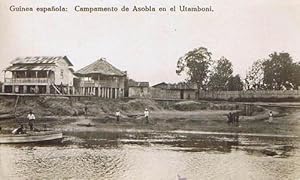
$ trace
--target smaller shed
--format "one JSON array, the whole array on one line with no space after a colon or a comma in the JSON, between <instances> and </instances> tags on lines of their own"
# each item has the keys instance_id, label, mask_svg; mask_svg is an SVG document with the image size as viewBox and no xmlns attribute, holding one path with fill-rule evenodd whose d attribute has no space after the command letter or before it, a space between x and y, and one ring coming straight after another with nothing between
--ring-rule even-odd
<instances>
[{"instance_id":1,"label":"smaller shed","mask_svg":"<svg viewBox=\"0 0 300 180\"><path fill-rule=\"evenodd\" d=\"M150 91L151 96L152 98L163 99L196 99L196 93L197 87L195 84L182 82L178 83L174 83L174 84L162 82L153 86L152 87Z\"/></svg>"},{"instance_id":2,"label":"smaller shed","mask_svg":"<svg viewBox=\"0 0 300 180\"><path fill-rule=\"evenodd\" d=\"M128 82L128 97L137 98L143 98L150 97L149 88L149 82L139 82L132 80L134 79L129 79Z\"/></svg>"}]
</instances>

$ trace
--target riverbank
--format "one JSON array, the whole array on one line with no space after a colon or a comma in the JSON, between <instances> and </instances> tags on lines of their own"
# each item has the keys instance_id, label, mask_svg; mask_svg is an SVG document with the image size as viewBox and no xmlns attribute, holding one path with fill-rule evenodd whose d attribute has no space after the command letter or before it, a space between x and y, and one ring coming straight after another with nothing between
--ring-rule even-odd
<instances>
[{"instance_id":1,"label":"riverbank","mask_svg":"<svg viewBox=\"0 0 300 180\"><path fill-rule=\"evenodd\" d=\"M237 133L262 133L273 134L294 135L299 136L300 124L294 119L300 117L300 112L291 113L285 116L279 116L274 118L272 123L267 122L268 117L263 115L251 116L252 117L241 116L239 126L232 125L228 125L226 115L229 111L203 110L201 111L192 111L188 112L172 111L157 111L151 112L150 120L147 124L142 115L135 115L137 114L126 116L124 114L118 123L114 117L105 114L97 116L46 116L41 118L37 118L35 125L38 129L49 128L68 132L73 131L77 132L92 131L115 132L120 132L167 131L181 130L192 131L230 132ZM11 129L20 123L26 125L26 120L21 118L14 120L5 120L0 122L0 126L4 129Z\"/></svg>"},{"instance_id":2,"label":"riverbank","mask_svg":"<svg viewBox=\"0 0 300 180\"><path fill-rule=\"evenodd\" d=\"M66 117L63 122L69 121L69 123L57 124L52 127L66 131L116 131L120 132L133 131L172 131L176 130L197 131L223 132L244 133L257 133L276 134L299 135L300 126L299 122L294 119L300 116L300 112L288 114L285 117L278 114L274 117L272 124L268 122L267 115L262 114L250 117L244 116L240 116L240 123L237 125L228 124L226 115L230 111L222 110L204 110L200 111L193 111L189 112L175 111L163 111L151 112L150 121L148 124L142 116L134 117L122 117L118 123L114 117L106 116L91 117L93 116L84 117L84 116L75 118L73 117Z\"/></svg>"},{"instance_id":3,"label":"riverbank","mask_svg":"<svg viewBox=\"0 0 300 180\"><path fill-rule=\"evenodd\" d=\"M4 129L11 129L21 124L27 125L26 116L29 110L33 110L37 118L35 125L38 129L48 128L52 128L64 131L148 131L171 131L176 130L199 131L253 133L284 134L299 135L299 126L300 109L295 103L291 108L288 103L282 104L279 103L250 104L229 102L187 101L162 102L146 99L131 99L118 100L96 99L83 99L75 101L65 97L46 97L24 98L16 99L11 97L7 98L2 96L0 103L0 115L6 114L10 116L16 114L16 119L10 118L0 120L0 126ZM228 125L226 115L230 112L237 112L241 113L239 125ZM143 114L144 107L150 109L150 122L146 123ZM116 110L121 110L121 116L120 122L117 122L114 114ZM269 111L273 111L274 118L272 123L267 123ZM87 116L84 111L87 106Z\"/></svg>"}]
</instances>

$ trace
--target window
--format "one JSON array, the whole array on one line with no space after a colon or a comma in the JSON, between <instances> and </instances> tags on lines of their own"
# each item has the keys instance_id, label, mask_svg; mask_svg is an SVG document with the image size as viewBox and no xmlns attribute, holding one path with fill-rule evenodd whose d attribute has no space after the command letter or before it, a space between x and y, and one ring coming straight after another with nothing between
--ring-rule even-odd
<instances>
[{"instance_id":1,"label":"window","mask_svg":"<svg viewBox=\"0 0 300 180\"><path fill-rule=\"evenodd\" d=\"M64 72L62 68L60 74L62 80L64 77Z\"/></svg>"}]
</instances>

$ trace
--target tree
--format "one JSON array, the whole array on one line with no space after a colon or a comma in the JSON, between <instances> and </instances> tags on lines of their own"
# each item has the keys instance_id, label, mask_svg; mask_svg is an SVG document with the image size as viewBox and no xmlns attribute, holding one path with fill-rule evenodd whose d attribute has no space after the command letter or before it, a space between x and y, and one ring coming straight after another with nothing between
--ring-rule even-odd
<instances>
[{"instance_id":1,"label":"tree","mask_svg":"<svg viewBox=\"0 0 300 180\"><path fill-rule=\"evenodd\" d=\"M293 86L293 89L299 89L300 85L300 63L293 63L293 68L291 77L293 84L294 88Z\"/></svg>"},{"instance_id":2,"label":"tree","mask_svg":"<svg viewBox=\"0 0 300 180\"><path fill-rule=\"evenodd\" d=\"M266 85L267 89L272 89L279 90L284 89L291 88L294 86L295 82L294 82L292 74L295 67L292 59L289 53L281 53L273 52L275 53L269 55L269 59L265 60L263 63L264 78L263 80Z\"/></svg>"},{"instance_id":3,"label":"tree","mask_svg":"<svg viewBox=\"0 0 300 180\"><path fill-rule=\"evenodd\" d=\"M242 91L243 89L243 83L240 77L240 75L234 75L236 76L232 76L228 79L227 88L228 91Z\"/></svg>"},{"instance_id":4,"label":"tree","mask_svg":"<svg viewBox=\"0 0 300 180\"><path fill-rule=\"evenodd\" d=\"M208 85L209 89L214 91L219 90L228 90L228 89L227 85L229 80L232 76L233 70L232 64L229 60L224 57L222 57L217 61L215 66L213 69L212 75L210 78Z\"/></svg>"},{"instance_id":5,"label":"tree","mask_svg":"<svg viewBox=\"0 0 300 180\"><path fill-rule=\"evenodd\" d=\"M271 54L270 53L269 58L262 60L255 61L252 66L252 69L247 73L245 81L248 89L263 89L276 90L293 89L297 89L300 84L300 67L299 63L294 63L292 58L289 54L284 52L280 53L275 52Z\"/></svg>"},{"instance_id":6,"label":"tree","mask_svg":"<svg viewBox=\"0 0 300 180\"><path fill-rule=\"evenodd\" d=\"M183 73L184 73L188 76L186 80L186 81L194 83L198 84L197 85L197 97L199 97L200 89L204 89L203 85L204 85L209 73L209 67L211 63L211 52L208 51L207 48L203 47L198 47L200 48L195 48L194 50L187 52L184 56L179 58L177 62L177 68L176 72L179 76Z\"/></svg>"},{"instance_id":7,"label":"tree","mask_svg":"<svg viewBox=\"0 0 300 180\"><path fill-rule=\"evenodd\" d=\"M246 75L245 81L246 89L250 90L250 89L254 90L253 89L257 90L260 89L264 89L264 65L263 67L264 60L258 60L254 62L250 70Z\"/></svg>"}]
</instances>

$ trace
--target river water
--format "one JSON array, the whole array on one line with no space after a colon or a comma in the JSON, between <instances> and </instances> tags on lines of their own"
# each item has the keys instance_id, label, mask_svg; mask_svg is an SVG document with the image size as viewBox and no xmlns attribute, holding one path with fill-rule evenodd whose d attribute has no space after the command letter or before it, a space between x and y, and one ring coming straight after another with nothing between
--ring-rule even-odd
<instances>
[{"instance_id":1,"label":"river water","mask_svg":"<svg viewBox=\"0 0 300 180\"><path fill-rule=\"evenodd\" d=\"M0 179L92 179L165 180L173 180L181 178L185 178L189 180L210 179L260 179L264 180L283 179L300 179L300 161L299 138L295 137L279 136L264 136L244 134L222 134L171 132L134 132L122 133L100 132L95 131L91 132L66 132L65 137L62 142L42 144L10 145L0 145Z\"/></svg>"}]
</instances>

